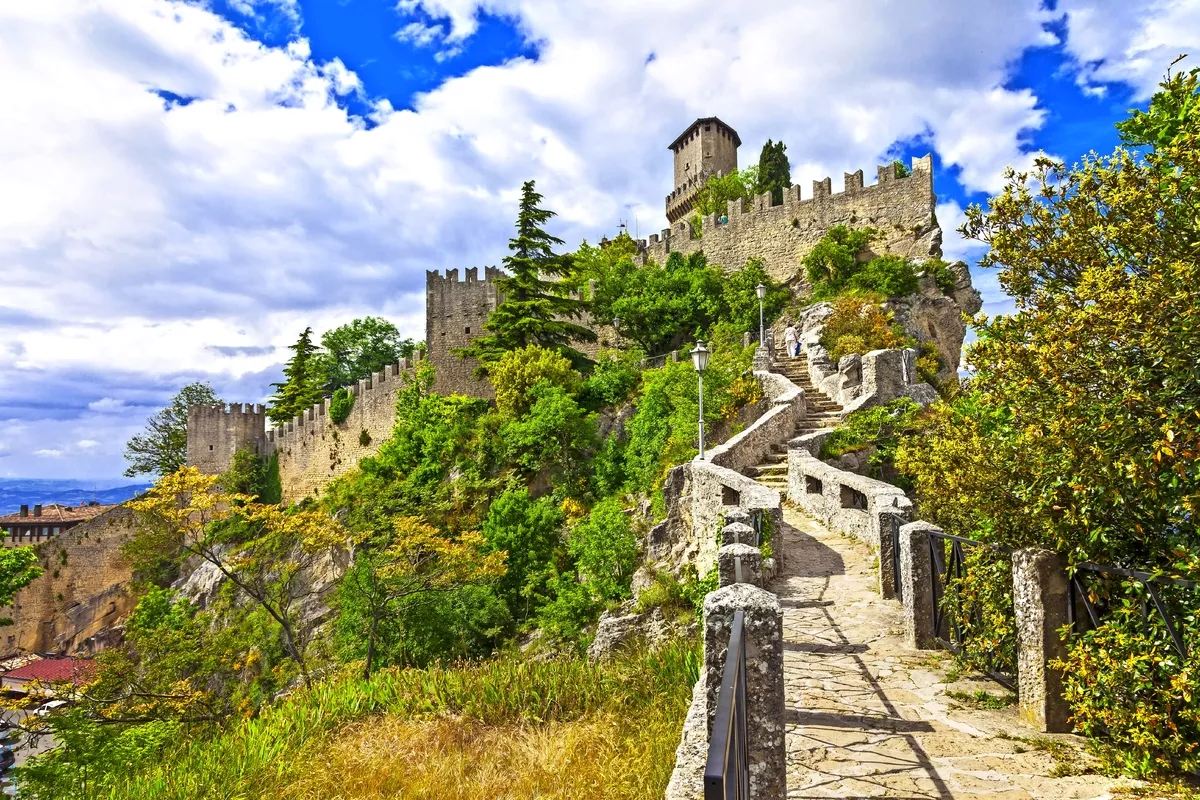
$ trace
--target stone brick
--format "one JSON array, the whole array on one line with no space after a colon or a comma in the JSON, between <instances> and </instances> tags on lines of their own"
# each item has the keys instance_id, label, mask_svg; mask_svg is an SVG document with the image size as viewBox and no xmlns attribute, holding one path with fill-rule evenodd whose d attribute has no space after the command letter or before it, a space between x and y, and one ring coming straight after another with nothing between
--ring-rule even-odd
<instances>
[{"instance_id":1,"label":"stone brick","mask_svg":"<svg viewBox=\"0 0 1200 800\"><path fill-rule=\"evenodd\" d=\"M1013 595L1018 637L1018 670L1019 706L1022 716L1035 727L1044 732L1069 732L1072 728L1069 722L1070 708L1063 696L1063 675L1050 667L1050 660L1066 658L1066 646L1058 632L1068 622L1067 607L1070 586L1067 576L1065 559L1056 553L1036 548L1016 550L1012 556Z\"/></svg>"},{"instance_id":2,"label":"stone brick","mask_svg":"<svg viewBox=\"0 0 1200 800\"><path fill-rule=\"evenodd\" d=\"M759 800L782 800L786 795L786 767L782 613L776 596L760 588L746 584L733 584L710 594L705 599L704 665L707 694L707 722L710 740L735 612L743 610L746 654L747 728L747 755L750 767L750 796Z\"/></svg>"}]
</instances>

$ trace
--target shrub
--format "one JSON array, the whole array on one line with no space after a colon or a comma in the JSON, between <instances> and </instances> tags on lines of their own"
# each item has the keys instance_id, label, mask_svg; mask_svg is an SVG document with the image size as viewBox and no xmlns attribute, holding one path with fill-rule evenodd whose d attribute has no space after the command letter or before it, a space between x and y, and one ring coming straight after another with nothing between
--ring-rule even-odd
<instances>
[{"instance_id":1,"label":"shrub","mask_svg":"<svg viewBox=\"0 0 1200 800\"><path fill-rule=\"evenodd\" d=\"M849 278L846 283L847 287L876 292L888 297L903 296L917 291L918 283L916 272L911 262L902 257L888 254L875 258L858 268Z\"/></svg>"},{"instance_id":2,"label":"shrub","mask_svg":"<svg viewBox=\"0 0 1200 800\"><path fill-rule=\"evenodd\" d=\"M1131 581L1116 587L1117 597L1108 599L1113 607L1100 626L1074 638L1064 661L1051 665L1065 675L1065 697L1071 705L1075 729L1092 738L1108 741L1099 751L1108 765L1142 778L1167 773L1200 771L1200 695L1193 690L1200 667L1200 625L1194 610L1200 603L1200 592L1175 586L1159 586L1163 601L1171 609L1189 656L1182 659L1172 645L1169 632L1152 607L1146 619L1142 615L1142 604L1151 602L1139 582Z\"/></svg>"},{"instance_id":3,"label":"shrub","mask_svg":"<svg viewBox=\"0 0 1200 800\"><path fill-rule=\"evenodd\" d=\"M580 403L590 410L598 410L605 407L617 407L628 401L638 383L639 375L635 359L639 353L624 351L601 351L598 355L592 374L584 381L580 394Z\"/></svg>"},{"instance_id":4,"label":"shrub","mask_svg":"<svg viewBox=\"0 0 1200 800\"><path fill-rule=\"evenodd\" d=\"M898 348L908 344L908 338L893 320L891 314L879 307L878 296L866 295L848 295L837 298L833 304L833 312L826 322L821 338L821 343L829 352L835 362L844 356L853 353L864 354L873 350Z\"/></svg>"},{"instance_id":5,"label":"shrub","mask_svg":"<svg viewBox=\"0 0 1200 800\"><path fill-rule=\"evenodd\" d=\"M851 413L843 425L834 430L821 446L820 455L821 459L833 458L873 446L877 449L870 459L873 469L872 474L879 478L883 466L891 466L902 437L916 433L919 429L918 417L922 410L920 406L909 398L899 398L884 405Z\"/></svg>"},{"instance_id":6,"label":"shrub","mask_svg":"<svg viewBox=\"0 0 1200 800\"><path fill-rule=\"evenodd\" d=\"M629 596L630 583L639 553L638 542L631 527L629 519L616 499L608 499L597 504L585 519L570 532L568 548L586 585L599 602L622 599Z\"/></svg>"},{"instance_id":7,"label":"shrub","mask_svg":"<svg viewBox=\"0 0 1200 800\"><path fill-rule=\"evenodd\" d=\"M938 258L929 258L920 266L923 270L933 275L938 287L943 293L948 294L953 291L957 283L957 276L945 260Z\"/></svg>"},{"instance_id":8,"label":"shrub","mask_svg":"<svg viewBox=\"0 0 1200 800\"><path fill-rule=\"evenodd\" d=\"M334 391L331 401L329 414L331 419L335 424L339 424L345 421L348 417L353 407L355 396L345 388L339 388Z\"/></svg>"},{"instance_id":9,"label":"shrub","mask_svg":"<svg viewBox=\"0 0 1200 800\"><path fill-rule=\"evenodd\" d=\"M814 290L814 297L820 295L831 296L841 289L858 267L858 257L878 234L874 228L853 229L845 225L834 225L802 260L808 279Z\"/></svg>"},{"instance_id":10,"label":"shrub","mask_svg":"<svg viewBox=\"0 0 1200 800\"><path fill-rule=\"evenodd\" d=\"M1016 676L1017 635L1012 593L1012 576L1011 557L1008 552L981 545L976 546L964 545L964 573L962 577L948 576L942 606L951 625L950 635L954 636L953 627L956 623L962 636L955 658L961 668L987 672L991 671Z\"/></svg>"},{"instance_id":11,"label":"shrub","mask_svg":"<svg viewBox=\"0 0 1200 800\"><path fill-rule=\"evenodd\" d=\"M532 390L536 384L545 383L562 388L572 395L580 388L581 376L573 369L570 361L558 353L532 344L521 349L508 351L489 367L489 379L495 389L497 410L504 419L518 417L525 413L533 403Z\"/></svg>"}]
</instances>

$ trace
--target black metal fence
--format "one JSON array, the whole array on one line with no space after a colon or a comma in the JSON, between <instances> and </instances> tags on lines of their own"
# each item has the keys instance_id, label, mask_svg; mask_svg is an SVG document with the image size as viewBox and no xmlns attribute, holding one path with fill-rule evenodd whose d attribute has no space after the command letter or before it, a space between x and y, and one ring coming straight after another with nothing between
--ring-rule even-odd
<instances>
[{"instance_id":1,"label":"black metal fence","mask_svg":"<svg viewBox=\"0 0 1200 800\"><path fill-rule=\"evenodd\" d=\"M734 614L704 775L704 800L742 800L749 797L749 766L747 756L746 656L744 636L744 612L738 609Z\"/></svg>"},{"instance_id":2,"label":"black metal fence","mask_svg":"<svg viewBox=\"0 0 1200 800\"><path fill-rule=\"evenodd\" d=\"M953 586L963 585L968 576L964 547L983 547L1011 556L1012 550L1001 546L930 530L927 539L931 563L930 576L932 595L932 622L934 634L946 649L957 654L962 652L975 630L983 630L984 622L978 604L972 603L964 621L960 616L961 607L955 608L946 599ZM989 651L981 666L986 673L1009 689L1016 691L1015 665L997 663ZM899 542L895 541L894 552L899 553Z\"/></svg>"},{"instance_id":3,"label":"black metal fence","mask_svg":"<svg viewBox=\"0 0 1200 800\"><path fill-rule=\"evenodd\" d=\"M895 601L903 602L903 588L900 531L901 523L897 521L890 525L892 545L891 550L893 593Z\"/></svg>"},{"instance_id":4,"label":"black metal fence","mask_svg":"<svg viewBox=\"0 0 1200 800\"><path fill-rule=\"evenodd\" d=\"M1068 594L1068 621L1073 632L1080 633L1100 626L1120 591L1111 584L1134 581L1142 587L1137 598L1144 631L1151 638L1160 624L1167 634L1169 643L1182 660L1189 656L1182 626L1171 609L1172 603L1163 593L1179 589L1200 590L1200 583L1113 566L1085 562L1077 565L1070 577L1070 590ZM1188 613L1194 613L1194 604L1188 603Z\"/></svg>"}]
</instances>

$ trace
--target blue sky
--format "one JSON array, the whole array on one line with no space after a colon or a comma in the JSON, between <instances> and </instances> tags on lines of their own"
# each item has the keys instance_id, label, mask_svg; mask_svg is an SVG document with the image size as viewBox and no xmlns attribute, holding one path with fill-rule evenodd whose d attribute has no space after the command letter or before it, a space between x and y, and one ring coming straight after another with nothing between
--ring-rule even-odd
<instances>
[{"instance_id":1,"label":"blue sky","mask_svg":"<svg viewBox=\"0 0 1200 800\"><path fill-rule=\"evenodd\" d=\"M1112 124L1147 99L1172 58L1200 44L1200 0L1059 0L1050 6L1027 0L969 4L927 0L770 0L734 4L719 0L210 0L60 0L0 7L0 175L0 476L110 478L122 472L122 443L185 382L206 379L229 401L262 401L279 374L288 344L309 324L318 332L364 314L385 315L418 339L423 333L424 270L495 264L503 255L520 182L534 177L558 217L555 232L571 243L612 233L619 219L634 221L643 234L664 227L662 198L672 187L668 142L697 116L719 115L740 131L747 164L767 137L786 141L796 183L865 169L891 158L933 153L946 254L972 261L982 252L953 233L965 206L999 190L1005 165L1025 166L1039 150L1067 160L1116 145ZM975 272L989 313L1008 308L991 275Z\"/></svg>"}]
</instances>

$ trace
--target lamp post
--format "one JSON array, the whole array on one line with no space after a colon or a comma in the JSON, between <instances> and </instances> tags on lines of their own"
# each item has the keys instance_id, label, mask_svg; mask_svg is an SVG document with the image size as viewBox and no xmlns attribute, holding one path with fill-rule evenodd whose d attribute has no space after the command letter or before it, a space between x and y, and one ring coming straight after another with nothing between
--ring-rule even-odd
<instances>
[{"instance_id":1,"label":"lamp post","mask_svg":"<svg viewBox=\"0 0 1200 800\"><path fill-rule=\"evenodd\" d=\"M767 288L762 282L756 286L756 293L759 301L760 311L760 345L765 344L764 337L763 310L763 302L765 298Z\"/></svg>"},{"instance_id":2,"label":"lamp post","mask_svg":"<svg viewBox=\"0 0 1200 800\"><path fill-rule=\"evenodd\" d=\"M703 402L703 374L706 368L710 351L706 349L703 341L697 341L696 346L691 352L695 369L698 375L699 395L699 421L698 425L699 435L699 458L704 459L705 450L704 431L705 433Z\"/></svg>"}]
</instances>

